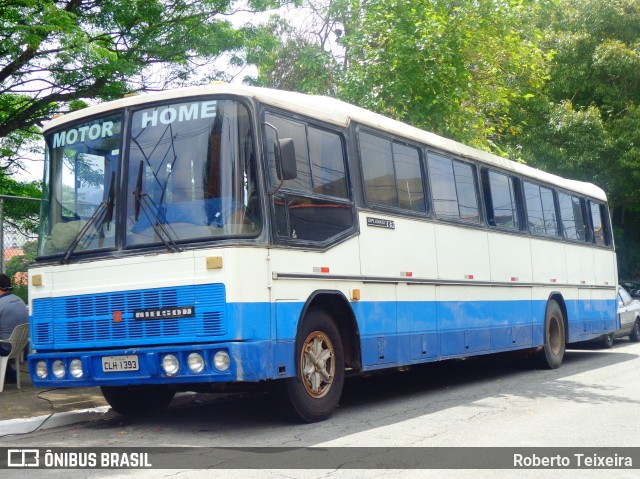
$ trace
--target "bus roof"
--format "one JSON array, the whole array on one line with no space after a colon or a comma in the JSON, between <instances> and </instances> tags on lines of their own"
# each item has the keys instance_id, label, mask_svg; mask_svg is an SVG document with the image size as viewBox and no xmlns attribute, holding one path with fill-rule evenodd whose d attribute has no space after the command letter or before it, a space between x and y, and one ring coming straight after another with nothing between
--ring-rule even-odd
<instances>
[{"instance_id":1,"label":"bus roof","mask_svg":"<svg viewBox=\"0 0 640 479\"><path fill-rule=\"evenodd\" d=\"M262 103L278 107L341 126L346 126L352 121L401 136L409 140L413 140L460 157L474 160L491 165L594 198L606 201L606 195L602 189L590 183L566 179L463 144L411 126L407 124L327 96L312 95L265 88L223 83L214 83L204 86L182 88L132 96L86 108L54 119L45 125L44 131L61 126L66 123L106 112L151 102L173 100L182 98L215 94L237 95L256 99Z\"/></svg>"}]
</instances>

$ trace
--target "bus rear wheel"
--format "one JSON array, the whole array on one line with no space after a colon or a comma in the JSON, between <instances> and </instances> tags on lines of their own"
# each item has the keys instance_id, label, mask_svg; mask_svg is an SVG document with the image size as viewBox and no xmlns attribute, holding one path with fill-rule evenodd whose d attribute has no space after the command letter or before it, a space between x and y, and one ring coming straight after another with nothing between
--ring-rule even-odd
<instances>
[{"instance_id":1,"label":"bus rear wheel","mask_svg":"<svg viewBox=\"0 0 640 479\"><path fill-rule=\"evenodd\" d=\"M295 376L285 380L285 395L289 408L289 413L292 418L298 421L309 423L321 421L329 418L337 406L340 399L344 382L344 356L341 336L332 318L324 312L319 310L313 310L308 313L297 336L295 354Z\"/></svg>"},{"instance_id":2,"label":"bus rear wheel","mask_svg":"<svg viewBox=\"0 0 640 479\"><path fill-rule=\"evenodd\" d=\"M170 390L167 386L159 385L150 385L148 386L105 386L101 387L102 394L113 410L124 416L141 416L146 415L164 410L172 400L176 391Z\"/></svg>"},{"instance_id":3,"label":"bus rear wheel","mask_svg":"<svg viewBox=\"0 0 640 479\"><path fill-rule=\"evenodd\" d=\"M613 347L614 343L614 337L613 333L609 333L602 336L601 335L600 341L603 348L609 349Z\"/></svg>"},{"instance_id":4,"label":"bus rear wheel","mask_svg":"<svg viewBox=\"0 0 640 479\"><path fill-rule=\"evenodd\" d=\"M565 342L566 336L564 322L564 316L558 303L554 300L550 300L547 305L544 326L544 342L543 349L536 354L536 365L542 369L557 369L562 363L565 351Z\"/></svg>"}]
</instances>

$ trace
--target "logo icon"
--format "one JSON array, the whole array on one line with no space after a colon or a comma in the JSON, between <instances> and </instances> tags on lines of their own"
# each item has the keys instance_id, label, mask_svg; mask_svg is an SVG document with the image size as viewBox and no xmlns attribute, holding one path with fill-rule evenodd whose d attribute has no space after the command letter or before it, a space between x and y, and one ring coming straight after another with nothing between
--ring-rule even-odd
<instances>
[{"instance_id":1,"label":"logo icon","mask_svg":"<svg viewBox=\"0 0 640 479\"><path fill-rule=\"evenodd\" d=\"M34 467L39 467L39 455L40 451L37 449L8 449L8 453L7 464L8 467L19 467L23 468Z\"/></svg>"}]
</instances>

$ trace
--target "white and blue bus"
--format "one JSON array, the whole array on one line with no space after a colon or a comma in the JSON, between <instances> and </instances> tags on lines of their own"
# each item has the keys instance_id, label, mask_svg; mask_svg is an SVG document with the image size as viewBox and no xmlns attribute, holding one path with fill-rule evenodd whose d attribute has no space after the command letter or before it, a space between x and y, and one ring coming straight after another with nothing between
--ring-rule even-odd
<instances>
[{"instance_id":1,"label":"white and blue bus","mask_svg":"<svg viewBox=\"0 0 640 479\"><path fill-rule=\"evenodd\" d=\"M528 351L541 367L558 368L568 343L592 339L616 329L616 261L606 195L595 185L568 180L477 150L331 98L225 84L212 85L131 97L91 107L53 120L45 127L46 159L39 254L29 276L32 350L28 362L34 384L43 387L99 386L113 409L127 415L165 408L177 391L214 389L249 383L273 383L294 416L308 422L326 419L338 404L346 375L476 355L518 350Z\"/></svg>"}]
</instances>

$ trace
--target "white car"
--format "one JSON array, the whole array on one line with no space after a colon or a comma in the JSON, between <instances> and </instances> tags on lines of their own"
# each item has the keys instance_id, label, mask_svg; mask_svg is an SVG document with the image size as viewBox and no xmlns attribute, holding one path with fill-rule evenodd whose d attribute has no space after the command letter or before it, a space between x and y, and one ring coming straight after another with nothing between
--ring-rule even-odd
<instances>
[{"instance_id":1,"label":"white car","mask_svg":"<svg viewBox=\"0 0 640 479\"><path fill-rule=\"evenodd\" d=\"M620 318L621 328L618 330L602 336L601 339L603 346L609 348L613 346L614 339L626 336L629 336L630 341L636 342L640 342L640 301L634 300L626 290L622 287L618 285L618 314Z\"/></svg>"}]
</instances>

